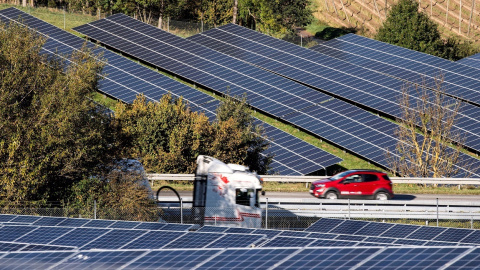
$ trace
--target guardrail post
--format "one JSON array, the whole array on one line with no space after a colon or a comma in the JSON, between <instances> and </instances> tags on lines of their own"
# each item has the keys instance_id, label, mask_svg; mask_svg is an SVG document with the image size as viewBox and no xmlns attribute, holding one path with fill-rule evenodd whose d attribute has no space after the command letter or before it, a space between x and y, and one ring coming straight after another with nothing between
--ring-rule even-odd
<instances>
[{"instance_id":1,"label":"guardrail post","mask_svg":"<svg viewBox=\"0 0 480 270\"><path fill-rule=\"evenodd\" d=\"M350 199L348 199L348 219L350 220L351 219L350 208Z\"/></svg>"},{"instance_id":2,"label":"guardrail post","mask_svg":"<svg viewBox=\"0 0 480 270\"><path fill-rule=\"evenodd\" d=\"M266 202L265 215L265 229L269 228L268 227L268 198L266 198Z\"/></svg>"},{"instance_id":3,"label":"guardrail post","mask_svg":"<svg viewBox=\"0 0 480 270\"><path fill-rule=\"evenodd\" d=\"M180 198L180 212L181 218L180 216L181 224L183 224L183 198Z\"/></svg>"}]
</instances>

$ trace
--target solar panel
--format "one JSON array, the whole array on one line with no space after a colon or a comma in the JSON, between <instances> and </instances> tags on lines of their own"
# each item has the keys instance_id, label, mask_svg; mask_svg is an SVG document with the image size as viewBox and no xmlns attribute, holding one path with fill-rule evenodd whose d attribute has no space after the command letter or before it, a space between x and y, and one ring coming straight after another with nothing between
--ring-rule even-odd
<instances>
[{"instance_id":1,"label":"solar panel","mask_svg":"<svg viewBox=\"0 0 480 270\"><path fill-rule=\"evenodd\" d=\"M388 147L393 147L388 152L392 152L395 140L392 136L371 128L356 120L341 115L337 110L340 104L329 96L269 73L253 67L183 39L154 28L123 15L118 14L74 29L119 50L187 78L216 91L226 93L227 85L231 94L241 94L246 91L248 101L252 106L267 113L281 118L293 124L318 135L343 147L348 144L352 144L348 149L377 163L388 166L385 161L385 153ZM360 115L384 127L392 127L396 125L346 103L342 103L343 107L348 106L348 111L355 115ZM359 127L352 133L348 133L339 126ZM138 51L142 51L149 58L143 58ZM377 142L369 141L370 136L376 138ZM150 43L148 48L142 45L146 42ZM148 37L155 35L155 39ZM149 33L144 36L142 32Z\"/></svg>"},{"instance_id":2,"label":"solar panel","mask_svg":"<svg viewBox=\"0 0 480 270\"><path fill-rule=\"evenodd\" d=\"M371 222L361 229L359 231L355 232L355 236L356 235L377 236L394 226L394 224L388 223Z\"/></svg>"},{"instance_id":3,"label":"solar panel","mask_svg":"<svg viewBox=\"0 0 480 270\"><path fill-rule=\"evenodd\" d=\"M6 242L0 242L0 252L8 251L6 252L16 251L21 249L25 247L26 245L27 244L22 244Z\"/></svg>"},{"instance_id":4,"label":"solar panel","mask_svg":"<svg viewBox=\"0 0 480 270\"><path fill-rule=\"evenodd\" d=\"M93 219L95 220L90 220L90 221L83 225L81 226L84 227L101 228L106 228L116 222L117 221L111 220L105 220Z\"/></svg>"},{"instance_id":5,"label":"solar panel","mask_svg":"<svg viewBox=\"0 0 480 270\"><path fill-rule=\"evenodd\" d=\"M111 231L107 229L93 228L75 228L75 229L67 233L53 241L48 244L70 246L81 247L101 236Z\"/></svg>"},{"instance_id":6,"label":"solar panel","mask_svg":"<svg viewBox=\"0 0 480 270\"><path fill-rule=\"evenodd\" d=\"M198 230L196 231L201 232L217 232L219 233L224 232L229 229L229 227L211 226L207 225L202 227Z\"/></svg>"},{"instance_id":7,"label":"solar panel","mask_svg":"<svg viewBox=\"0 0 480 270\"><path fill-rule=\"evenodd\" d=\"M22 237L16 239L15 242L31 243L38 244L47 244L62 236L71 231L75 229L72 228L56 227L39 227L39 228L27 234L26 234Z\"/></svg>"},{"instance_id":8,"label":"solar panel","mask_svg":"<svg viewBox=\"0 0 480 270\"><path fill-rule=\"evenodd\" d=\"M142 230L133 230L115 229L101 236L89 243L81 248L85 250L90 249L117 249L123 246L141 236L146 232Z\"/></svg>"},{"instance_id":9,"label":"solar panel","mask_svg":"<svg viewBox=\"0 0 480 270\"><path fill-rule=\"evenodd\" d=\"M386 244L390 244L397 240L398 239L393 238L375 237L371 236L365 239L366 242L381 243Z\"/></svg>"},{"instance_id":10,"label":"solar panel","mask_svg":"<svg viewBox=\"0 0 480 270\"><path fill-rule=\"evenodd\" d=\"M314 232L322 232L326 233L329 232L336 227L345 221L346 220L334 219L322 218L316 222L306 229L305 230L305 231Z\"/></svg>"},{"instance_id":11,"label":"solar panel","mask_svg":"<svg viewBox=\"0 0 480 270\"><path fill-rule=\"evenodd\" d=\"M42 217L42 218L34 222L33 225L42 226L54 226L65 220L66 220L66 218L58 217Z\"/></svg>"},{"instance_id":12,"label":"solar panel","mask_svg":"<svg viewBox=\"0 0 480 270\"><path fill-rule=\"evenodd\" d=\"M251 233L257 229L247 228L241 228L231 227L229 228L224 232L227 233L242 233L247 234Z\"/></svg>"},{"instance_id":13,"label":"solar panel","mask_svg":"<svg viewBox=\"0 0 480 270\"><path fill-rule=\"evenodd\" d=\"M288 236L301 237L305 237L309 236L310 233L309 232L299 231L295 231L285 230L280 233L281 236Z\"/></svg>"},{"instance_id":14,"label":"solar panel","mask_svg":"<svg viewBox=\"0 0 480 270\"><path fill-rule=\"evenodd\" d=\"M193 226L193 224L181 224L167 223L169 224L165 224L165 226L160 230L177 231L186 231L190 230Z\"/></svg>"},{"instance_id":15,"label":"solar panel","mask_svg":"<svg viewBox=\"0 0 480 270\"><path fill-rule=\"evenodd\" d=\"M51 252L47 253L39 252L12 252L7 254L0 258L0 262L3 269L47 269L53 266L74 253L70 252Z\"/></svg>"},{"instance_id":16,"label":"solar panel","mask_svg":"<svg viewBox=\"0 0 480 270\"><path fill-rule=\"evenodd\" d=\"M141 222L129 221L118 221L114 223L111 225L107 227L110 228L116 228L131 229L136 227L141 224Z\"/></svg>"},{"instance_id":17,"label":"solar panel","mask_svg":"<svg viewBox=\"0 0 480 270\"><path fill-rule=\"evenodd\" d=\"M438 227L422 227L417 230L411 234L408 235L407 238L411 239L430 240L434 238L446 230L446 228Z\"/></svg>"},{"instance_id":18,"label":"solar panel","mask_svg":"<svg viewBox=\"0 0 480 270\"><path fill-rule=\"evenodd\" d=\"M304 247L316 241L316 239L307 238L293 237L276 236L276 237L262 244L262 247Z\"/></svg>"},{"instance_id":19,"label":"solar panel","mask_svg":"<svg viewBox=\"0 0 480 270\"><path fill-rule=\"evenodd\" d=\"M469 250L471 252L466 252L456 260L452 261L445 269L453 270L454 269L479 269L480 253L480 249L477 248Z\"/></svg>"},{"instance_id":20,"label":"solar panel","mask_svg":"<svg viewBox=\"0 0 480 270\"><path fill-rule=\"evenodd\" d=\"M163 231L150 231L140 237L134 241L129 243L121 248L125 249L159 249L178 238L185 234L185 232Z\"/></svg>"},{"instance_id":21,"label":"solar panel","mask_svg":"<svg viewBox=\"0 0 480 270\"><path fill-rule=\"evenodd\" d=\"M345 221L337 226L332 230L331 229L330 233L347 234L353 234L358 231L364 227L368 224L368 222L352 220L345 220Z\"/></svg>"},{"instance_id":22,"label":"solar panel","mask_svg":"<svg viewBox=\"0 0 480 270\"><path fill-rule=\"evenodd\" d=\"M36 216L29 216L23 215L19 215L14 218L15 219L10 220L10 222L30 223L32 224L36 221L40 219L42 217Z\"/></svg>"},{"instance_id":23,"label":"solar panel","mask_svg":"<svg viewBox=\"0 0 480 270\"><path fill-rule=\"evenodd\" d=\"M71 218L67 218L67 219L59 223L57 226L74 227L80 227L89 222L91 220L89 219Z\"/></svg>"},{"instance_id":24,"label":"solar panel","mask_svg":"<svg viewBox=\"0 0 480 270\"><path fill-rule=\"evenodd\" d=\"M108 62L102 71L109 76L99 81L99 90L124 102L130 103L134 100L137 94L142 93L151 101L158 101L163 94L169 92L176 97L182 96L188 103L192 110L204 112L212 122L215 118L215 110L220 102L210 96L131 61L99 47L96 52L102 52L104 57ZM265 123L267 131L272 147L268 152L273 152L280 158L274 158L272 165L272 173L293 174L297 175L310 173L340 162L341 159L333 155L290 135ZM42 50L54 55L57 50L64 52L70 52L81 47L84 41L76 36L54 27L14 8L10 8L0 12L0 18L4 19L9 18L15 20L22 16L22 23L34 25L38 31L50 37ZM295 163L288 159L288 155L297 157ZM289 136L293 141L286 140ZM94 46L89 42L88 45ZM320 159L321 163L317 163Z\"/></svg>"},{"instance_id":25,"label":"solar panel","mask_svg":"<svg viewBox=\"0 0 480 270\"><path fill-rule=\"evenodd\" d=\"M466 248L416 248L412 249L406 248L393 248L393 247L384 250L365 261L357 269L432 269L439 269L447 263L467 250Z\"/></svg>"},{"instance_id":26,"label":"solar panel","mask_svg":"<svg viewBox=\"0 0 480 270\"><path fill-rule=\"evenodd\" d=\"M309 238L314 238L329 239L333 239L338 236L336 235L338 234L333 234L319 233L313 232L309 234Z\"/></svg>"},{"instance_id":27,"label":"solar panel","mask_svg":"<svg viewBox=\"0 0 480 270\"><path fill-rule=\"evenodd\" d=\"M188 38L198 43L218 51L302 83L321 91L325 91L332 95L354 103L357 103L396 118L402 118L402 110L399 105L398 100L405 82L377 72L326 55L289 43L234 24L230 24L209 30ZM480 114L480 108L470 107L478 111L466 116L467 110L463 111L458 115L459 121L455 123L453 129L457 131L466 132L466 138L465 145L470 148L480 150L480 136L477 132L469 130L471 124L475 124L480 130L480 122L478 118ZM462 154L462 159L467 159L476 164L480 164L478 160ZM410 94L411 98L421 100L413 89ZM446 103L451 104L456 100L446 97ZM463 169L469 171L468 167L463 164L459 164Z\"/></svg>"},{"instance_id":28,"label":"solar panel","mask_svg":"<svg viewBox=\"0 0 480 270\"><path fill-rule=\"evenodd\" d=\"M474 232L474 230L455 228L449 228L437 236L433 238L431 240L440 241L455 242L459 242L466 237Z\"/></svg>"},{"instance_id":29,"label":"solar panel","mask_svg":"<svg viewBox=\"0 0 480 270\"><path fill-rule=\"evenodd\" d=\"M126 269L192 269L200 263L212 257L221 252L220 250L165 250L157 251L159 250L149 252L138 259L127 265Z\"/></svg>"},{"instance_id":30,"label":"solar panel","mask_svg":"<svg viewBox=\"0 0 480 270\"><path fill-rule=\"evenodd\" d=\"M9 222L9 221L14 219L16 216L16 215L0 214L0 222Z\"/></svg>"},{"instance_id":31,"label":"solar panel","mask_svg":"<svg viewBox=\"0 0 480 270\"><path fill-rule=\"evenodd\" d=\"M422 246L426 244L427 242L428 241L420 240L402 239L397 239L394 243L394 244L403 245L418 246Z\"/></svg>"},{"instance_id":32,"label":"solar panel","mask_svg":"<svg viewBox=\"0 0 480 270\"><path fill-rule=\"evenodd\" d=\"M467 243L480 244L480 231L478 230L476 230L474 231L466 237L461 240L460 239L460 243Z\"/></svg>"},{"instance_id":33,"label":"solar panel","mask_svg":"<svg viewBox=\"0 0 480 270\"><path fill-rule=\"evenodd\" d=\"M233 270L238 269L268 269L283 260L297 250L295 249L275 248L277 249L228 249L214 256L209 260L197 267L198 270L207 269L229 269Z\"/></svg>"},{"instance_id":34,"label":"solar panel","mask_svg":"<svg viewBox=\"0 0 480 270\"><path fill-rule=\"evenodd\" d=\"M142 222L142 223L135 227L135 229L140 229L155 230L159 230L163 228L166 224L162 223L152 222Z\"/></svg>"},{"instance_id":35,"label":"solar panel","mask_svg":"<svg viewBox=\"0 0 480 270\"><path fill-rule=\"evenodd\" d=\"M421 226L409 225L400 224L396 224L396 225L392 227L385 232L378 235L378 236L385 237L403 238L406 237L412 233L420 228L421 228Z\"/></svg>"},{"instance_id":36,"label":"solar panel","mask_svg":"<svg viewBox=\"0 0 480 270\"><path fill-rule=\"evenodd\" d=\"M336 248L314 249L307 248L300 251L286 261L279 264L277 269L316 269L320 268L325 269L354 269L355 266L363 261L370 256L378 252L379 248Z\"/></svg>"},{"instance_id":37,"label":"solar panel","mask_svg":"<svg viewBox=\"0 0 480 270\"><path fill-rule=\"evenodd\" d=\"M224 235L216 233L190 232L187 233L172 241L163 248L168 249L173 249L198 248L202 248L217 240Z\"/></svg>"},{"instance_id":38,"label":"solar panel","mask_svg":"<svg viewBox=\"0 0 480 270\"><path fill-rule=\"evenodd\" d=\"M253 231L252 234L263 234L267 236L267 238L273 238L275 236L280 234L281 232L280 230L262 229L257 229Z\"/></svg>"},{"instance_id":39,"label":"solar panel","mask_svg":"<svg viewBox=\"0 0 480 270\"><path fill-rule=\"evenodd\" d=\"M339 235L334 239L336 240L340 240L357 241L364 241L367 237L352 235Z\"/></svg>"},{"instance_id":40,"label":"solar panel","mask_svg":"<svg viewBox=\"0 0 480 270\"><path fill-rule=\"evenodd\" d=\"M7 226L0 227L0 240L3 241L13 241L18 238L36 229L37 229L37 227L31 226L17 226L5 225Z\"/></svg>"},{"instance_id":41,"label":"solar panel","mask_svg":"<svg viewBox=\"0 0 480 270\"><path fill-rule=\"evenodd\" d=\"M20 252L29 251L61 251L72 250L76 249L75 247L59 246L47 245L29 244L19 251L22 251Z\"/></svg>"},{"instance_id":42,"label":"solar panel","mask_svg":"<svg viewBox=\"0 0 480 270\"><path fill-rule=\"evenodd\" d=\"M323 239L317 239L309 245L307 246L312 247L326 247L333 246L331 247L348 246L354 246L358 244L360 242L352 241L335 240Z\"/></svg>"},{"instance_id":43,"label":"solar panel","mask_svg":"<svg viewBox=\"0 0 480 270\"><path fill-rule=\"evenodd\" d=\"M109 251L95 252L81 251L63 261L59 264L55 265L55 269L64 269L68 270L75 269L118 269L123 266L127 263L141 256L147 252L145 251Z\"/></svg>"},{"instance_id":44,"label":"solar panel","mask_svg":"<svg viewBox=\"0 0 480 270\"><path fill-rule=\"evenodd\" d=\"M221 238L206 246L206 248L239 248L254 247L258 244L261 239L265 238L265 235L253 234L224 234Z\"/></svg>"}]
</instances>

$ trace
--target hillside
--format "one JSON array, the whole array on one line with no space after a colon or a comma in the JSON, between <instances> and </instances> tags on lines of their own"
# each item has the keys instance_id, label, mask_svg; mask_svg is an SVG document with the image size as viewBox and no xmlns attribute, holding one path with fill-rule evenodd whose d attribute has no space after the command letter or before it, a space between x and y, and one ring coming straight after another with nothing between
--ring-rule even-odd
<instances>
[{"instance_id":1,"label":"hillside","mask_svg":"<svg viewBox=\"0 0 480 270\"><path fill-rule=\"evenodd\" d=\"M398 0L314 0L316 3L316 8L315 17L335 27L357 28L360 34L370 37L374 35L384 20L391 6L395 4ZM420 6L422 11L430 16L439 26L440 31L446 36L458 36L464 39L468 39L475 42L480 40L480 2L473 0L420 0Z\"/></svg>"}]
</instances>

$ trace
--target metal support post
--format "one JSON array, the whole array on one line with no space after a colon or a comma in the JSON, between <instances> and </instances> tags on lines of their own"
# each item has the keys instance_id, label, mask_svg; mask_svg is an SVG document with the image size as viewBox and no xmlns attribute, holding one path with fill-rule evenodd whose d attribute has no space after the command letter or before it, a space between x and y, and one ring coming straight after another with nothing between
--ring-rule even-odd
<instances>
[{"instance_id":1,"label":"metal support post","mask_svg":"<svg viewBox=\"0 0 480 270\"><path fill-rule=\"evenodd\" d=\"M268 198L266 198L266 202L265 215L265 229L269 228L268 227Z\"/></svg>"},{"instance_id":2,"label":"metal support post","mask_svg":"<svg viewBox=\"0 0 480 270\"><path fill-rule=\"evenodd\" d=\"M181 218L180 216L181 224L183 224L183 198L180 198L180 212Z\"/></svg>"}]
</instances>

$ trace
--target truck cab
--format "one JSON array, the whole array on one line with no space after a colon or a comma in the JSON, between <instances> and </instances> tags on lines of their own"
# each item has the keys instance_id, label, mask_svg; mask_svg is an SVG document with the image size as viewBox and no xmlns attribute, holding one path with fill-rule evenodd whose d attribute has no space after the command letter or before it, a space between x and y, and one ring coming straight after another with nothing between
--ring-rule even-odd
<instances>
[{"instance_id":1,"label":"truck cab","mask_svg":"<svg viewBox=\"0 0 480 270\"><path fill-rule=\"evenodd\" d=\"M193 201L193 205L195 216L201 219L202 224L209 225L239 227L260 228L262 221L262 211L259 204L259 196L262 189L263 180L254 172L252 172L245 166L234 164L226 164L219 160L209 156L200 155L197 159L197 167L195 175Z\"/></svg>"}]
</instances>

